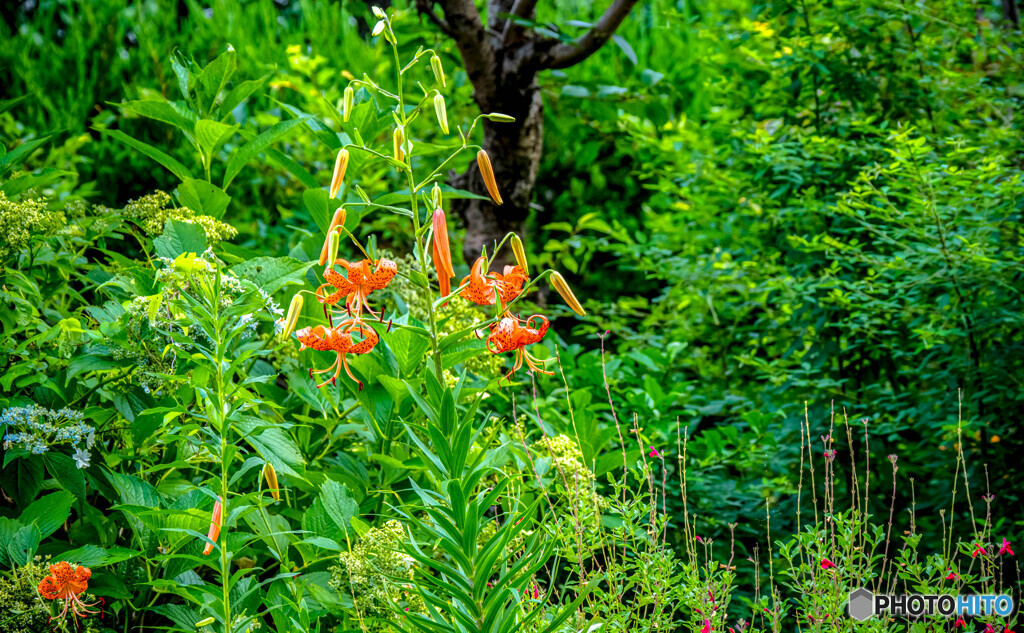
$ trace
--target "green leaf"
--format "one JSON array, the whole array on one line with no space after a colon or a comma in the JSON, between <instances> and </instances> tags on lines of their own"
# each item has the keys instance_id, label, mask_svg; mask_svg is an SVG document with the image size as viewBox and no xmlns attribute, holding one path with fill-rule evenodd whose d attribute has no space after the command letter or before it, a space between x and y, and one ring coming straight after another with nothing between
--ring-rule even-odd
<instances>
[{"instance_id":1,"label":"green leaf","mask_svg":"<svg viewBox=\"0 0 1024 633\"><path fill-rule=\"evenodd\" d=\"M162 151L146 143L137 140L118 130L111 130L94 128L104 134L112 137L126 144L159 163L170 171L180 179L192 178L191 172L183 165L175 159Z\"/></svg>"},{"instance_id":2,"label":"green leaf","mask_svg":"<svg viewBox=\"0 0 1024 633\"><path fill-rule=\"evenodd\" d=\"M78 468L74 460L68 455L54 451L44 454L44 462L48 473L67 491L75 495L79 500L84 501L86 496L85 478L82 470Z\"/></svg>"},{"instance_id":3,"label":"green leaf","mask_svg":"<svg viewBox=\"0 0 1024 633\"><path fill-rule=\"evenodd\" d=\"M222 187L225 191L229 185L247 163L288 133L294 128L304 122L306 118L298 118L280 122L262 133L254 139L234 152L228 163Z\"/></svg>"},{"instance_id":4,"label":"green leaf","mask_svg":"<svg viewBox=\"0 0 1024 633\"><path fill-rule=\"evenodd\" d=\"M218 147L234 135L240 127L238 124L230 125L207 119L202 119L197 122L195 128L195 136L201 147L208 157L212 155Z\"/></svg>"},{"instance_id":5,"label":"green leaf","mask_svg":"<svg viewBox=\"0 0 1024 633\"><path fill-rule=\"evenodd\" d=\"M281 429L274 427L268 427L256 432L261 424L259 420L246 420L238 423L238 428L243 432L245 439L261 457L273 465L278 474L284 474L297 477L301 479L305 464L302 454L292 438Z\"/></svg>"},{"instance_id":6,"label":"green leaf","mask_svg":"<svg viewBox=\"0 0 1024 633\"><path fill-rule=\"evenodd\" d=\"M302 517L302 528L319 536L329 538L339 542L343 542L347 533L352 529L351 519L358 515L358 504L349 496L347 487L328 478L321 487L320 494Z\"/></svg>"},{"instance_id":7,"label":"green leaf","mask_svg":"<svg viewBox=\"0 0 1024 633\"><path fill-rule=\"evenodd\" d=\"M312 218L322 233L326 234L335 210L341 205L340 201L330 199L327 191L321 188L311 188L303 192L303 202L310 213Z\"/></svg>"},{"instance_id":8,"label":"green leaf","mask_svg":"<svg viewBox=\"0 0 1024 633\"><path fill-rule=\"evenodd\" d=\"M227 50L211 62L202 70L197 78L197 96L200 107L206 113L211 112L218 95L230 79L237 67L237 63L233 47L229 44Z\"/></svg>"},{"instance_id":9,"label":"green leaf","mask_svg":"<svg viewBox=\"0 0 1024 633\"><path fill-rule=\"evenodd\" d=\"M306 187L312 189L316 189L320 187L320 183L300 164L296 160L274 148L269 148L266 152L267 157L270 161L278 164L290 173Z\"/></svg>"},{"instance_id":10,"label":"green leaf","mask_svg":"<svg viewBox=\"0 0 1024 633\"><path fill-rule=\"evenodd\" d=\"M163 234L154 239L154 246L157 256L174 259L183 254L187 253L202 254L206 249L206 234L201 225L174 220L168 220L165 226Z\"/></svg>"},{"instance_id":11,"label":"green leaf","mask_svg":"<svg viewBox=\"0 0 1024 633\"><path fill-rule=\"evenodd\" d=\"M175 190L175 194L180 204L193 210L203 215L207 215L219 219L223 214L231 199L224 191L212 184L202 180L187 178Z\"/></svg>"},{"instance_id":12,"label":"green leaf","mask_svg":"<svg viewBox=\"0 0 1024 633\"><path fill-rule=\"evenodd\" d=\"M221 112L225 116L236 108L239 104L261 88L272 75L268 74L257 80L249 80L236 84L224 99L221 105Z\"/></svg>"},{"instance_id":13,"label":"green leaf","mask_svg":"<svg viewBox=\"0 0 1024 633\"><path fill-rule=\"evenodd\" d=\"M18 521L24 525L36 524L42 540L57 531L70 516L71 507L74 501L74 496L71 492L62 491L41 497L24 509L19 517Z\"/></svg>"},{"instance_id":14,"label":"green leaf","mask_svg":"<svg viewBox=\"0 0 1024 633\"><path fill-rule=\"evenodd\" d=\"M48 136L23 143L9 152L0 156L0 175L5 173L23 160L27 159L30 154L36 149L48 141L50 137Z\"/></svg>"},{"instance_id":15,"label":"green leaf","mask_svg":"<svg viewBox=\"0 0 1024 633\"><path fill-rule=\"evenodd\" d=\"M49 168L44 168L35 173L26 173L6 181L0 184L0 191L2 191L10 198L17 196L26 190L32 188L37 188L45 186L63 177L74 175L74 172Z\"/></svg>"},{"instance_id":16,"label":"green leaf","mask_svg":"<svg viewBox=\"0 0 1024 633\"><path fill-rule=\"evenodd\" d=\"M190 134L194 133L196 126L196 115L191 111L166 100L141 100L116 104L121 110L163 122L173 126Z\"/></svg>"},{"instance_id":17,"label":"green leaf","mask_svg":"<svg viewBox=\"0 0 1024 633\"><path fill-rule=\"evenodd\" d=\"M469 199L490 200L489 197L478 195L468 191L454 188L448 185L441 184L440 187L443 200L462 199ZM374 203L382 205L393 205L398 203L407 202L409 199L409 189L405 189L396 191L390 193L384 194L373 200Z\"/></svg>"},{"instance_id":18,"label":"green leaf","mask_svg":"<svg viewBox=\"0 0 1024 633\"><path fill-rule=\"evenodd\" d=\"M273 294L285 286L304 283L304 276L306 272L315 262L300 262L290 257L257 257L232 267L230 271L238 276L249 280L269 294Z\"/></svg>"},{"instance_id":19,"label":"green leaf","mask_svg":"<svg viewBox=\"0 0 1024 633\"><path fill-rule=\"evenodd\" d=\"M385 335L385 342L393 352L398 362L401 376L406 377L410 376L423 360L427 351L430 347L430 339L408 329L397 329Z\"/></svg>"}]
</instances>

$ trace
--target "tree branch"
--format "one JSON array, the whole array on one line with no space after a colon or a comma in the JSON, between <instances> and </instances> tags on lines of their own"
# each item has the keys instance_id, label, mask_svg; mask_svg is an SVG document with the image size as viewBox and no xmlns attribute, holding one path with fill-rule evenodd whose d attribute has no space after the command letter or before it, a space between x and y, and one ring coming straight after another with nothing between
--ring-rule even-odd
<instances>
[{"instance_id":1,"label":"tree branch","mask_svg":"<svg viewBox=\"0 0 1024 633\"><path fill-rule=\"evenodd\" d=\"M444 12L447 29L443 29L456 42L469 78L474 87L474 99L483 112L489 110L490 96L495 93L498 79L496 75L495 51L487 42L487 32L473 0L418 0L417 5L421 12L425 6L432 15L432 4L439 4ZM434 19L441 19L434 15Z\"/></svg>"},{"instance_id":2,"label":"tree branch","mask_svg":"<svg viewBox=\"0 0 1024 633\"><path fill-rule=\"evenodd\" d=\"M540 54L537 61L539 68L560 69L572 66L586 59L598 50L611 38L615 31L624 20L638 0L615 0L588 32L570 44L556 43L552 40L543 40L537 43L537 50Z\"/></svg>"},{"instance_id":3,"label":"tree branch","mask_svg":"<svg viewBox=\"0 0 1024 633\"><path fill-rule=\"evenodd\" d=\"M450 25L433 11L433 0L416 0L417 11L426 16L433 23L445 34L449 37L455 39L455 34Z\"/></svg>"}]
</instances>

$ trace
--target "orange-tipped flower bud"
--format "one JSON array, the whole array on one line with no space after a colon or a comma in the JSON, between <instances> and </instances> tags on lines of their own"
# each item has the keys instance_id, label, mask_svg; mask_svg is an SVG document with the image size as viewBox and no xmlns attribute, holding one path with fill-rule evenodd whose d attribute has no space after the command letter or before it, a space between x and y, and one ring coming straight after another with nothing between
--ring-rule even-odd
<instances>
[{"instance_id":1,"label":"orange-tipped flower bud","mask_svg":"<svg viewBox=\"0 0 1024 633\"><path fill-rule=\"evenodd\" d=\"M223 509L219 496L213 508L211 519L211 524L207 535L209 540L215 542L218 540L222 525L223 517ZM204 548L203 554L208 555L212 552L214 547L212 543L207 543Z\"/></svg>"},{"instance_id":2,"label":"orange-tipped flower bud","mask_svg":"<svg viewBox=\"0 0 1024 633\"><path fill-rule=\"evenodd\" d=\"M499 193L493 170L489 156L485 150L481 149L477 155L477 161L485 185L489 194L495 203L499 205L503 203L500 193Z\"/></svg>"},{"instance_id":3,"label":"orange-tipped flower bud","mask_svg":"<svg viewBox=\"0 0 1024 633\"><path fill-rule=\"evenodd\" d=\"M437 118L442 131L445 135L449 134L449 130L446 111L446 105L443 97L439 92L433 99L434 108Z\"/></svg>"},{"instance_id":4,"label":"orange-tipped flower bud","mask_svg":"<svg viewBox=\"0 0 1024 633\"><path fill-rule=\"evenodd\" d=\"M440 279L442 270L449 277L455 276L451 257L448 232L445 212L441 209L437 209L432 214L433 245L440 257L436 264L437 265Z\"/></svg>"},{"instance_id":5,"label":"orange-tipped flower bud","mask_svg":"<svg viewBox=\"0 0 1024 633\"><path fill-rule=\"evenodd\" d=\"M557 271L552 273L550 279L551 285L558 293L569 307L576 313L581 316L585 316L585 311L575 296L562 275Z\"/></svg>"},{"instance_id":6,"label":"orange-tipped flower bud","mask_svg":"<svg viewBox=\"0 0 1024 633\"><path fill-rule=\"evenodd\" d=\"M294 331L299 315L302 309L304 299L302 293L296 293L291 300L286 317L284 328L284 336L287 337Z\"/></svg>"},{"instance_id":7,"label":"orange-tipped flower bud","mask_svg":"<svg viewBox=\"0 0 1024 633\"><path fill-rule=\"evenodd\" d=\"M342 207L336 211L328 228L327 233L318 262L320 266L327 265L328 261L333 262L337 251L335 250L334 256L330 256L330 237L332 233L340 233L341 229L345 222L346 218L346 210Z\"/></svg>"},{"instance_id":8,"label":"orange-tipped flower bud","mask_svg":"<svg viewBox=\"0 0 1024 633\"><path fill-rule=\"evenodd\" d=\"M513 234L510 240L511 247L517 264L522 268L524 273L528 276L529 272L524 246L518 235Z\"/></svg>"},{"instance_id":9,"label":"orange-tipped flower bud","mask_svg":"<svg viewBox=\"0 0 1024 633\"><path fill-rule=\"evenodd\" d=\"M263 471L263 475L267 483L268 490L275 501L280 501L280 491L276 472L273 466L270 462L266 462Z\"/></svg>"},{"instance_id":10,"label":"orange-tipped flower bud","mask_svg":"<svg viewBox=\"0 0 1024 633\"><path fill-rule=\"evenodd\" d=\"M354 101L355 92L353 86L347 86L344 91L343 96L343 121L348 122L351 117Z\"/></svg>"},{"instance_id":11,"label":"orange-tipped flower bud","mask_svg":"<svg viewBox=\"0 0 1024 633\"><path fill-rule=\"evenodd\" d=\"M401 127L395 129L393 136L393 151L395 159L400 162L404 162L404 153L402 147L404 140L404 134Z\"/></svg>"},{"instance_id":12,"label":"orange-tipped flower bud","mask_svg":"<svg viewBox=\"0 0 1024 633\"><path fill-rule=\"evenodd\" d=\"M342 184L349 159L349 151L343 148L338 153L336 160L333 174L329 192L329 197L334 200Z\"/></svg>"},{"instance_id":13,"label":"orange-tipped flower bud","mask_svg":"<svg viewBox=\"0 0 1024 633\"><path fill-rule=\"evenodd\" d=\"M442 87L446 86L445 76L442 63L439 57L436 54L431 57L430 63L435 79Z\"/></svg>"}]
</instances>

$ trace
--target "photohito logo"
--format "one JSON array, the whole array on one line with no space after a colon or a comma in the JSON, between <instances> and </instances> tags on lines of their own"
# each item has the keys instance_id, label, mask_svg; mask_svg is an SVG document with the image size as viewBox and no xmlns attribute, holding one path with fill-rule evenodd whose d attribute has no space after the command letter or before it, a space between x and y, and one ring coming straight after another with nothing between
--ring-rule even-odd
<instances>
[{"instance_id":1,"label":"photohito logo","mask_svg":"<svg viewBox=\"0 0 1024 633\"><path fill-rule=\"evenodd\" d=\"M987 615L1008 616L1014 611L1014 602L1012 596L1004 594L995 595L991 594L958 595L946 594L918 594L876 595L864 587L849 593L848 612L850 617L858 621L864 621L877 614L888 613L895 616L918 617L938 614L950 618L958 616L971 617Z\"/></svg>"}]
</instances>

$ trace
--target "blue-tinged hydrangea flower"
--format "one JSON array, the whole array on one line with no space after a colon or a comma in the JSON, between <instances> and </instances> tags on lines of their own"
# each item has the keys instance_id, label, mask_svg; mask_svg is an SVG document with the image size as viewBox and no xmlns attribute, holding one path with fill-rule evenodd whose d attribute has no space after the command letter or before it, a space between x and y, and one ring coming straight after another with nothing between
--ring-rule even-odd
<instances>
[{"instance_id":1,"label":"blue-tinged hydrangea flower","mask_svg":"<svg viewBox=\"0 0 1024 633\"><path fill-rule=\"evenodd\" d=\"M79 447L73 455L73 459L76 463L78 469L82 469L87 468L90 464L90 454L85 450Z\"/></svg>"},{"instance_id":2,"label":"blue-tinged hydrangea flower","mask_svg":"<svg viewBox=\"0 0 1024 633\"><path fill-rule=\"evenodd\" d=\"M22 407L11 407L0 412L0 433L4 432L4 447L17 446L33 454L41 454L47 452L53 445L64 444L77 445L84 441L88 445L95 440L95 430L90 426L83 423L84 417L81 412L66 407L59 410L52 410L34 404Z\"/></svg>"}]
</instances>

